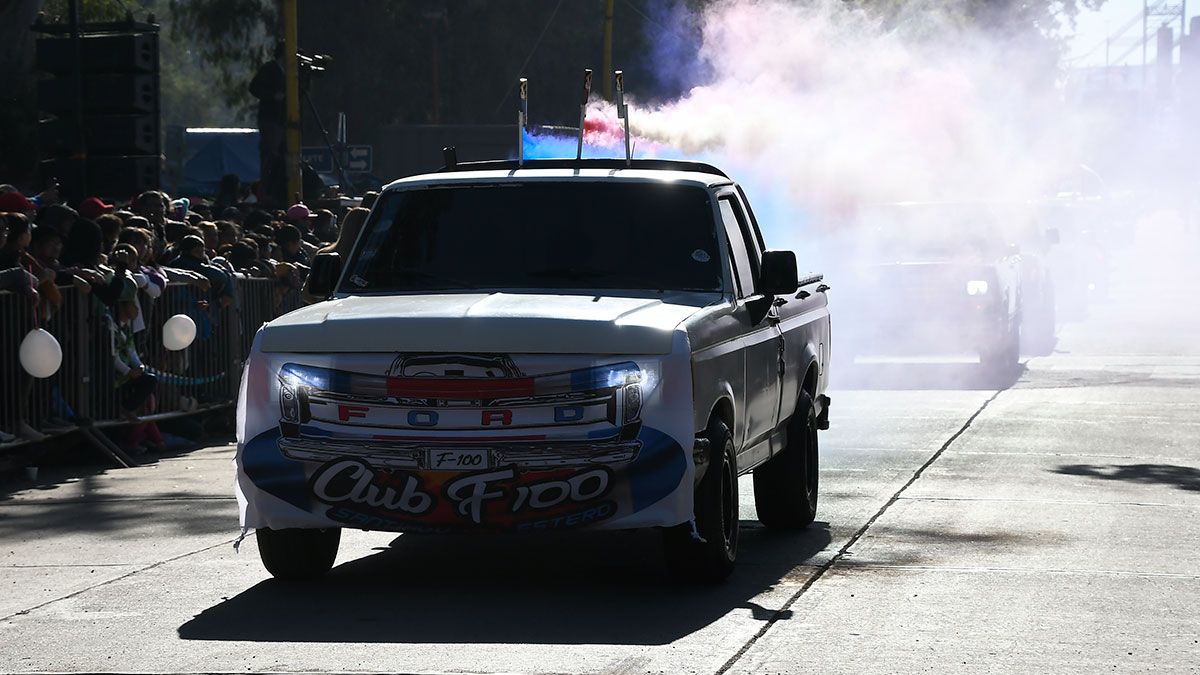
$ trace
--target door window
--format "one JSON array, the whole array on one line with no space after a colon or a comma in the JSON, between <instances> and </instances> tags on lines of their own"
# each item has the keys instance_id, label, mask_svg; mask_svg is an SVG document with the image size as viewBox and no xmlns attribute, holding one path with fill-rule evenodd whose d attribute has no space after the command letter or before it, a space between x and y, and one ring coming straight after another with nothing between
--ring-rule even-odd
<instances>
[{"instance_id":1,"label":"door window","mask_svg":"<svg viewBox=\"0 0 1200 675\"><path fill-rule=\"evenodd\" d=\"M734 265L734 272L740 293L739 297L748 297L755 294L755 281L757 274L757 257L751 257L750 248L747 244L744 221L741 215L740 210L730 196L719 198L719 205L723 222L731 248L730 257Z\"/></svg>"}]
</instances>

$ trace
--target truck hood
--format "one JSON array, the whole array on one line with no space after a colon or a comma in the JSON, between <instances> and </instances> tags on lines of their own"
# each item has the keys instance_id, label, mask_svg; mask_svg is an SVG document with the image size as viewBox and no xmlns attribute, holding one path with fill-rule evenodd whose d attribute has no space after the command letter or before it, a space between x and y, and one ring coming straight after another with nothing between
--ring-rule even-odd
<instances>
[{"instance_id":1,"label":"truck hood","mask_svg":"<svg viewBox=\"0 0 1200 675\"><path fill-rule=\"evenodd\" d=\"M671 351L673 329L701 306L687 302L695 297L659 299L601 296L499 293L357 296L332 300L294 311L265 325L261 339L262 352L488 352L538 354L665 354Z\"/></svg>"}]
</instances>

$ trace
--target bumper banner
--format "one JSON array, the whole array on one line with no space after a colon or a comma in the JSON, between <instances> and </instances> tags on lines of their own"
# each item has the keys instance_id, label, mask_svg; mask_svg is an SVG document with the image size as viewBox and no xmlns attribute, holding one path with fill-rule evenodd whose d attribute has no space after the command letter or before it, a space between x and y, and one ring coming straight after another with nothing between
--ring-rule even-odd
<instances>
[{"instance_id":1,"label":"bumper banner","mask_svg":"<svg viewBox=\"0 0 1200 675\"><path fill-rule=\"evenodd\" d=\"M691 518L693 474L690 363L685 344L679 356L631 357L483 354L286 354L253 352L243 376L238 422L237 485L243 527L346 527L375 530L426 532L473 530L520 531L579 528L625 528L681 524Z\"/></svg>"}]
</instances>

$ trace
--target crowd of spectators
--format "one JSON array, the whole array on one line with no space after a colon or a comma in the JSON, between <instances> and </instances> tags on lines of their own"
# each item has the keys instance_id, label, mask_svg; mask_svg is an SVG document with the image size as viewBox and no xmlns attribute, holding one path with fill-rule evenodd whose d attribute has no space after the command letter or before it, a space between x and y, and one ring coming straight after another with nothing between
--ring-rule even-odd
<instances>
[{"instance_id":1,"label":"crowd of spectators","mask_svg":"<svg viewBox=\"0 0 1200 675\"><path fill-rule=\"evenodd\" d=\"M0 185L0 289L25 298L24 304L42 326L63 306L63 288L73 287L103 313L110 335L112 377L122 413L134 428L131 451L155 446L156 430L143 427L137 417L154 411L156 385L153 374L146 372L138 352L145 347L143 308L151 307L169 282L191 285L201 309L213 310L235 304L238 280L248 277L273 279L276 303L305 297L302 287L314 253L356 235L369 210L356 207L340 215L324 209L313 211L303 203L281 211L267 211L223 197L213 201L174 199L160 191L146 191L126 204L113 204L93 196L73 205L64 203L54 189L29 198L10 185ZM0 428L0 443L42 439L47 428L34 429L23 416L12 429ZM7 354L5 372L9 377L16 367L16 354ZM369 206L375 195L368 195L364 205ZM59 411L64 418L74 413Z\"/></svg>"}]
</instances>

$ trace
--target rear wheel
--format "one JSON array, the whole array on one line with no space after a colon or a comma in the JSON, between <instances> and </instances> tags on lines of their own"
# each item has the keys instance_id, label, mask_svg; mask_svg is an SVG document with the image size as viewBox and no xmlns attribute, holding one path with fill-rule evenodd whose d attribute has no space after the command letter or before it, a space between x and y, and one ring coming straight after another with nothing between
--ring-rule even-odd
<instances>
[{"instance_id":1,"label":"rear wheel","mask_svg":"<svg viewBox=\"0 0 1200 675\"><path fill-rule=\"evenodd\" d=\"M982 356L981 361L982 366L988 376L1002 379L1012 375L1020 365L1020 349L1021 331L1019 323L1014 323L1004 341Z\"/></svg>"},{"instance_id":2,"label":"rear wheel","mask_svg":"<svg viewBox=\"0 0 1200 675\"><path fill-rule=\"evenodd\" d=\"M688 523L663 530L666 563L673 576L686 581L712 583L722 581L732 572L736 558L739 528L736 459L731 433L723 421L714 418L703 437L709 444L707 468L694 493L694 517L695 529Z\"/></svg>"},{"instance_id":3,"label":"rear wheel","mask_svg":"<svg viewBox=\"0 0 1200 675\"><path fill-rule=\"evenodd\" d=\"M783 529L801 529L812 523L815 517L818 500L819 457L816 413L812 398L806 391L802 391L794 414L788 424L786 448L753 471L755 505L759 521L768 528Z\"/></svg>"},{"instance_id":4,"label":"rear wheel","mask_svg":"<svg viewBox=\"0 0 1200 675\"><path fill-rule=\"evenodd\" d=\"M339 546L341 530L337 528L321 529L286 529L276 530L261 527L255 531L261 560L273 577L280 579L309 579L318 577L329 571L333 566Z\"/></svg>"}]
</instances>

